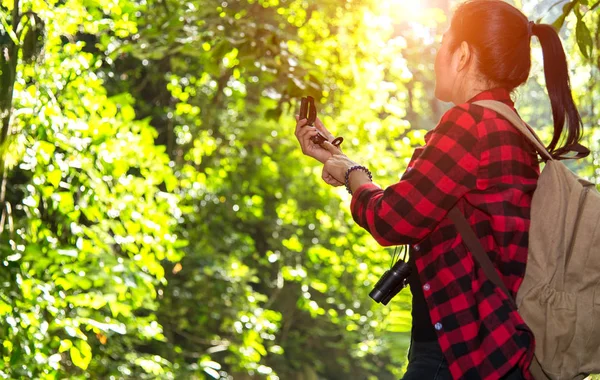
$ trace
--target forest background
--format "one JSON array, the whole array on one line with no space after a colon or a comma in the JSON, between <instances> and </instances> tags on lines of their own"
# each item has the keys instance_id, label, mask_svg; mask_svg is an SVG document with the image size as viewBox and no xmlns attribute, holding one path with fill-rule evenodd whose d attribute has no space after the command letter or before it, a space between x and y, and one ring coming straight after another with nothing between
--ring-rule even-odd
<instances>
[{"instance_id":1,"label":"forest background","mask_svg":"<svg viewBox=\"0 0 600 380\"><path fill-rule=\"evenodd\" d=\"M313 95L326 126L336 135L346 136L345 151L372 169L378 183L385 187L400 178L412 152L449 106L434 99L433 58L455 3L447 0L190 0L2 0L0 7L0 265L0 378L228 379L398 379L405 370L410 324L410 291L404 290L387 307L373 302L367 295L391 261L391 250L379 247L366 232L356 227L348 211L350 196L321 182L319 165L302 155L293 134L300 96ZM516 2L532 20L555 24L561 31L569 61L574 95L585 124L585 141L594 153L571 168L596 183L600 174L600 2L592 0ZM519 112L548 141L552 119L544 82L539 42L534 38L532 78L514 94Z\"/></svg>"}]
</instances>

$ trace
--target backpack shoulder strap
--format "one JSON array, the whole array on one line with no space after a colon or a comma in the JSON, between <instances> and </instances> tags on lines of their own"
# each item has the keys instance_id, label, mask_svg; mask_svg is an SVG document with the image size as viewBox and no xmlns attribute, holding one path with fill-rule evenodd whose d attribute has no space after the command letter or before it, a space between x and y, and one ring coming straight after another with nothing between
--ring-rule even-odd
<instances>
[{"instance_id":1,"label":"backpack shoulder strap","mask_svg":"<svg viewBox=\"0 0 600 380\"><path fill-rule=\"evenodd\" d=\"M482 268L487 278L502 290L507 296L509 301L516 310L518 310L515 299L511 295L506 286L496 271L492 262L489 258L472 228L456 205L450 211L448 215L456 226L459 233L462 237L472 255ZM538 359L534 355L529 370L535 380L550 380L550 378L542 368Z\"/></svg>"},{"instance_id":2,"label":"backpack shoulder strap","mask_svg":"<svg viewBox=\"0 0 600 380\"><path fill-rule=\"evenodd\" d=\"M546 149L541 141L534 131L507 105L501 102L493 100L481 100L472 103L493 110L505 118L519 130L535 147L541 156L549 160L553 160L552 156Z\"/></svg>"},{"instance_id":3,"label":"backpack shoulder strap","mask_svg":"<svg viewBox=\"0 0 600 380\"><path fill-rule=\"evenodd\" d=\"M457 206L454 206L450 211L448 215L449 217L455 224L459 233L462 237L469 250L478 263L482 268L487 278L500 288L506 294L513 306L517 309L515 301L511 295L503 281L501 279L492 262L489 258L472 228Z\"/></svg>"}]
</instances>

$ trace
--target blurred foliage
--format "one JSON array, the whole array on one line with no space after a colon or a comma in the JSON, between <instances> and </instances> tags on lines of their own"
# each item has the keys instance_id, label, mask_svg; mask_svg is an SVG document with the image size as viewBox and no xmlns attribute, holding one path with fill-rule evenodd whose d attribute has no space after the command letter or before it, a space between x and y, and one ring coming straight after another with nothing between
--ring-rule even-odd
<instances>
[{"instance_id":1,"label":"blurred foliage","mask_svg":"<svg viewBox=\"0 0 600 380\"><path fill-rule=\"evenodd\" d=\"M333 134L345 136L344 151L372 169L380 186L398 181L414 149L448 106L433 99L435 53L453 4L443 0L428 0L418 4L399 1L202 0L186 1L3 0L0 5L0 114L1 243L0 314L3 318L0 375L5 378L76 378L393 379L403 374L410 329L410 293L404 289L387 308L374 303L367 295L391 261L391 254L355 225L348 211L349 196L320 182L320 168L301 154L293 135L298 98L309 94L317 99L320 116ZM573 168L596 181L599 172L600 37L598 3L583 0L554 2L516 4L534 17L561 27L573 74L572 85L586 126L586 141L595 154ZM519 112L546 137L551 123L538 46L531 80L517 92Z\"/></svg>"}]
</instances>

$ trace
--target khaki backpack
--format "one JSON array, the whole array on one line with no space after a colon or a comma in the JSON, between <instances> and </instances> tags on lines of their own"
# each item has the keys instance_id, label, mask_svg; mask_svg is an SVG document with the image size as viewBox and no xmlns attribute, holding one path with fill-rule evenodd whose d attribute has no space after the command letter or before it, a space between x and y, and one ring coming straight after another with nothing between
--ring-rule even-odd
<instances>
[{"instance_id":1,"label":"khaki backpack","mask_svg":"<svg viewBox=\"0 0 600 380\"><path fill-rule=\"evenodd\" d=\"M536 380L554 379L559 380L584 379L588 374L600 373L600 195L594 184L576 176L561 161L553 159L532 129L524 123L510 107L498 101L485 100L472 103L495 111L512 123L536 148L546 161L532 199L528 258L525 276L516 298L516 306L520 314L535 336L535 357L530 369ZM467 246L490 280L510 295L469 224L458 209L454 208L449 215L456 225Z\"/></svg>"}]
</instances>

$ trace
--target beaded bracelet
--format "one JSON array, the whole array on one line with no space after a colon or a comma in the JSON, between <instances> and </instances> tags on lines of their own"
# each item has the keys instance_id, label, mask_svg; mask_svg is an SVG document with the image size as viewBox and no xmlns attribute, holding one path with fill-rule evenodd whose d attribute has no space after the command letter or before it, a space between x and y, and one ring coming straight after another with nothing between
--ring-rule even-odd
<instances>
[{"instance_id":1,"label":"beaded bracelet","mask_svg":"<svg viewBox=\"0 0 600 380\"><path fill-rule=\"evenodd\" d=\"M349 185L349 176L352 171L357 170L361 170L365 172L368 176L370 181L372 181L372 175L370 171L365 167L360 165L357 165L350 167L347 171L345 175L345 185L346 189L351 196L352 192Z\"/></svg>"}]
</instances>

